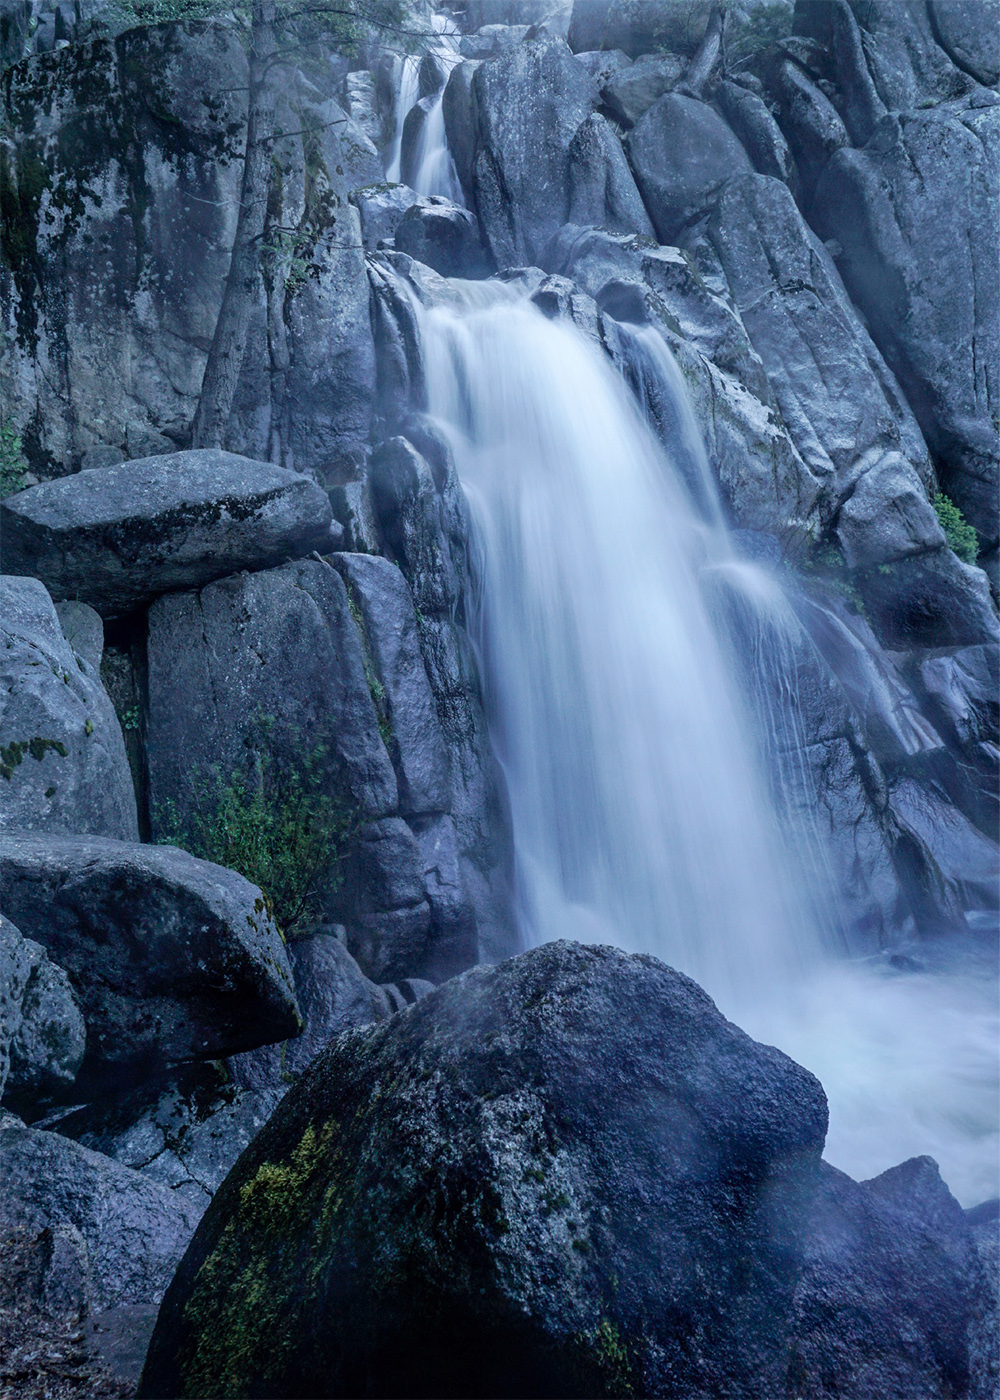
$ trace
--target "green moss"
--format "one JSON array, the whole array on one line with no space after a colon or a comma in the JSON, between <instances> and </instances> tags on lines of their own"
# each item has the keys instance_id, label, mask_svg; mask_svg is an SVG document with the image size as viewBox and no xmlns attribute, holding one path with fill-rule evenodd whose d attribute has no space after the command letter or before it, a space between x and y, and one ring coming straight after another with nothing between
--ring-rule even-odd
<instances>
[{"instance_id":1,"label":"green moss","mask_svg":"<svg viewBox=\"0 0 1000 1400\"><path fill-rule=\"evenodd\" d=\"M585 1363L597 1368L602 1387L600 1393L609 1397L630 1397L640 1393L629 1351L616 1323L605 1316L592 1331L577 1337L577 1345Z\"/></svg>"},{"instance_id":2,"label":"green moss","mask_svg":"<svg viewBox=\"0 0 1000 1400\"><path fill-rule=\"evenodd\" d=\"M960 509L944 493L937 493L933 499L933 504L949 546L960 559L967 564L973 565L977 562L979 546L975 530L965 519Z\"/></svg>"},{"instance_id":3,"label":"green moss","mask_svg":"<svg viewBox=\"0 0 1000 1400\"><path fill-rule=\"evenodd\" d=\"M5 422L0 428L0 499L16 493L23 489L26 483L27 463L23 454L21 437L11 422Z\"/></svg>"}]
</instances>

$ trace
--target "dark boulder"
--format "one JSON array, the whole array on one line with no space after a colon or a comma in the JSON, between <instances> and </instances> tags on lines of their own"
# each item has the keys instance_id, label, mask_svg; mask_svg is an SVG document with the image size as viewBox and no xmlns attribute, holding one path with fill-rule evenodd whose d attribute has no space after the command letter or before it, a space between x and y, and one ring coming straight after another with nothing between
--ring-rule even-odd
<instances>
[{"instance_id":1,"label":"dark boulder","mask_svg":"<svg viewBox=\"0 0 1000 1400\"><path fill-rule=\"evenodd\" d=\"M478 967L371 1030L339 1038L290 1094L213 1201L161 1309L139 1393L146 1396L219 1393L283 1395L421 1394L468 1395L721 1394L750 1397L783 1393L786 1328L801 1256L795 1225L816 1183L827 1115L822 1089L808 1073L727 1023L696 985L651 958L563 943L541 948L495 967Z\"/></svg>"},{"instance_id":2,"label":"dark boulder","mask_svg":"<svg viewBox=\"0 0 1000 1400\"><path fill-rule=\"evenodd\" d=\"M0 1177L5 1185L0 1195L0 1232L23 1230L34 1235L44 1230L67 1236L69 1245L76 1244L76 1268L93 1288L92 1298L83 1297L103 1308L159 1302L196 1225L200 1211L166 1187L54 1133L12 1126L0 1128Z\"/></svg>"},{"instance_id":3,"label":"dark boulder","mask_svg":"<svg viewBox=\"0 0 1000 1400\"><path fill-rule=\"evenodd\" d=\"M350 196L351 202L358 209L364 246L367 251L375 251L382 242L391 243L395 236L396 228L406 212L414 205L421 202L422 198L407 185L382 183L377 185L352 191Z\"/></svg>"},{"instance_id":4,"label":"dark boulder","mask_svg":"<svg viewBox=\"0 0 1000 1400\"><path fill-rule=\"evenodd\" d=\"M570 145L570 194L568 214L570 224L602 228L610 231L636 234L652 239L654 230L630 170L619 139L608 121L598 113L593 113L579 127Z\"/></svg>"},{"instance_id":5,"label":"dark boulder","mask_svg":"<svg viewBox=\"0 0 1000 1400\"><path fill-rule=\"evenodd\" d=\"M979 82L987 86L995 86L1000 80L1000 6L996 0L929 0L928 9L936 38L957 67L972 75Z\"/></svg>"},{"instance_id":6,"label":"dark boulder","mask_svg":"<svg viewBox=\"0 0 1000 1400\"><path fill-rule=\"evenodd\" d=\"M128 840L138 840L136 801L120 723L95 667L69 646L50 595L38 579L5 575L0 576L0 693L2 697L4 753L0 783L1 829L93 834ZM4 530L4 559L7 563L7 536Z\"/></svg>"},{"instance_id":7,"label":"dark boulder","mask_svg":"<svg viewBox=\"0 0 1000 1400\"><path fill-rule=\"evenodd\" d=\"M87 1025L87 1048L79 1079L81 1091L135 1079L150 1071L189 1059L210 1059L297 1034L300 1022L285 949L255 887L239 875L176 849L83 837L7 835L0 860L0 893L9 916L67 972Z\"/></svg>"},{"instance_id":8,"label":"dark boulder","mask_svg":"<svg viewBox=\"0 0 1000 1400\"><path fill-rule=\"evenodd\" d=\"M309 478L212 448L146 458L45 483L6 499L0 507L6 569L40 577L56 599L77 598L106 616L127 613L166 592L197 587L241 569L258 569L332 544L332 512L323 492Z\"/></svg>"},{"instance_id":9,"label":"dark boulder","mask_svg":"<svg viewBox=\"0 0 1000 1400\"><path fill-rule=\"evenodd\" d=\"M24 938L8 918L0 919L0 1096L6 1105L25 1115L39 1116L44 1107L72 1085L83 1060L86 1046L85 1023L65 970L50 960L41 944Z\"/></svg>"},{"instance_id":10,"label":"dark boulder","mask_svg":"<svg viewBox=\"0 0 1000 1400\"><path fill-rule=\"evenodd\" d=\"M716 88L715 99L728 124L743 146L757 172L780 179L792 185L797 177L793 158L781 129L762 98L756 93L733 82L723 81Z\"/></svg>"},{"instance_id":11,"label":"dark boulder","mask_svg":"<svg viewBox=\"0 0 1000 1400\"><path fill-rule=\"evenodd\" d=\"M752 167L744 149L718 113L701 101L677 93L667 93L656 101L627 136L625 146L637 183L661 243L674 244L686 226L712 206L722 186L733 176L751 172Z\"/></svg>"},{"instance_id":12,"label":"dark boulder","mask_svg":"<svg viewBox=\"0 0 1000 1400\"><path fill-rule=\"evenodd\" d=\"M472 279L487 277L494 269L480 242L478 222L473 214L441 196L431 196L415 201L405 213L395 229L395 247L445 276Z\"/></svg>"},{"instance_id":13,"label":"dark boulder","mask_svg":"<svg viewBox=\"0 0 1000 1400\"><path fill-rule=\"evenodd\" d=\"M361 620L364 641L382 694L389 749L397 775L400 811L405 815L448 811L450 788L449 759L421 652L417 619L409 587L397 566L378 555L340 553L331 558L344 580Z\"/></svg>"}]
</instances>

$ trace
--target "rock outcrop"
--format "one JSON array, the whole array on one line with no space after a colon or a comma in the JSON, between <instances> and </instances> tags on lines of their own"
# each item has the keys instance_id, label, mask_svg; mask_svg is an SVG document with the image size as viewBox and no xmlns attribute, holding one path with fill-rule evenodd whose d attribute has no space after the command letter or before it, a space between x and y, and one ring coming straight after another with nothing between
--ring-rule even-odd
<instances>
[{"instance_id":1,"label":"rock outcrop","mask_svg":"<svg viewBox=\"0 0 1000 1400\"><path fill-rule=\"evenodd\" d=\"M146 458L45 483L8 498L0 507L5 567L11 574L30 574L41 579L57 602L69 599L89 604L105 617L130 612L164 593L193 589L236 571L261 569L315 549L328 549L342 532L334 523L328 498L312 480L274 466L210 448Z\"/></svg>"},{"instance_id":2,"label":"rock outcrop","mask_svg":"<svg viewBox=\"0 0 1000 1400\"><path fill-rule=\"evenodd\" d=\"M90 837L6 835L0 857L0 891L7 914L67 972L86 1021L87 1046L79 1078L81 1092L127 1084L153 1070L191 1059L211 1059L296 1034L300 1020L285 949L258 891L237 873L199 860L180 850Z\"/></svg>"}]
</instances>

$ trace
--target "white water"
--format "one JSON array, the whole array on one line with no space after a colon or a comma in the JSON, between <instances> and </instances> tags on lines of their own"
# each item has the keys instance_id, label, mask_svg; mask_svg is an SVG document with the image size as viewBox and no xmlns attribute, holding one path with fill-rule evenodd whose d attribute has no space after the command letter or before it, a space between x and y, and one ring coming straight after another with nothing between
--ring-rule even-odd
<instances>
[{"instance_id":1,"label":"white water","mask_svg":"<svg viewBox=\"0 0 1000 1400\"><path fill-rule=\"evenodd\" d=\"M443 106L444 87L435 94L426 117L415 156L415 172L410 184L417 194L430 196L438 195L464 206L464 200L456 168L447 144ZM386 179L393 183L401 181L402 136L406 117L418 100L420 58L411 55L403 58L394 111L394 129L386 169ZM446 74L461 60L458 50L458 31L450 17L435 12L432 22L436 38L429 51L439 59Z\"/></svg>"},{"instance_id":2,"label":"white water","mask_svg":"<svg viewBox=\"0 0 1000 1400\"><path fill-rule=\"evenodd\" d=\"M947 1182L967 1205L997 1192L996 996L989 982L960 976L891 975L881 968L833 961L809 908L833 899L814 854L785 849L743 707L701 588L713 571L750 569L735 563L723 527L703 525L683 484L628 391L599 351L569 325L548 321L515 290L498 284L451 284L451 302L421 311L430 413L449 438L476 523L481 555L481 643L494 733L512 797L521 930L527 944L565 937L653 953L706 986L724 1012L758 1038L779 1045L822 1078L832 1108L827 1158L860 1179L923 1151L937 1157Z\"/></svg>"}]
</instances>

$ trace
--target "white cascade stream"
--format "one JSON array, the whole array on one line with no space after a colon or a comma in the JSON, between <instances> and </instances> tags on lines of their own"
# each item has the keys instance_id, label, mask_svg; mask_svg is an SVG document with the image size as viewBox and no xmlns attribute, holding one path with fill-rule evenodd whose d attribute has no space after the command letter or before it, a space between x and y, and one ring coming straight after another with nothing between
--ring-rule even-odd
<instances>
[{"instance_id":1,"label":"white cascade stream","mask_svg":"<svg viewBox=\"0 0 1000 1400\"><path fill-rule=\"evenodd\" d=\"M443 196L464 207L464 199L455 164L447 143L443 106L444 87L434 95L426 117L415 156L415 170L411 186L416 193L428 196ZM386 177L392 184L401 180L403 130L407 115L419 100L419 57L410 55L403 58L395 104L393 138L388 154ZM435 55L447 74L460 60L457 28L449 16L436 12L431 18L436 38L429 51Z\"/></svg>"},{"instance_id":2,"label":"white cascade stream","mask_svg":"<svg viewBox=\"0 0 1000 1400\"><path fill-rule=\"evenodd\" d=\"M725 528L710 503L706 526L681 475L647 425L636 400L599 350L568 323L548 321L516 287L444 281L436 305L417 307L425 357L429 414L448 438L473 513L480 556L479 636L494 739L509 785L515 841L520 927L526 945L565 937L654 954L703 984L727 1015L758 1038L778 1045L822 1078L832 1109L826 1157L855 1177L866 1178L914 1154L930 1153L958 1198L969 1205L997 1193L996 991L989 978L948 971L903 975L833 955L813 911L836 900L813 853L788 844L775 814L749 718L702 589L715 570L727 571L763 596L775 588L761 571L735 560ZM678 376L676 413L682 439L693 422Z\"/></svg>"}]
</instances>

